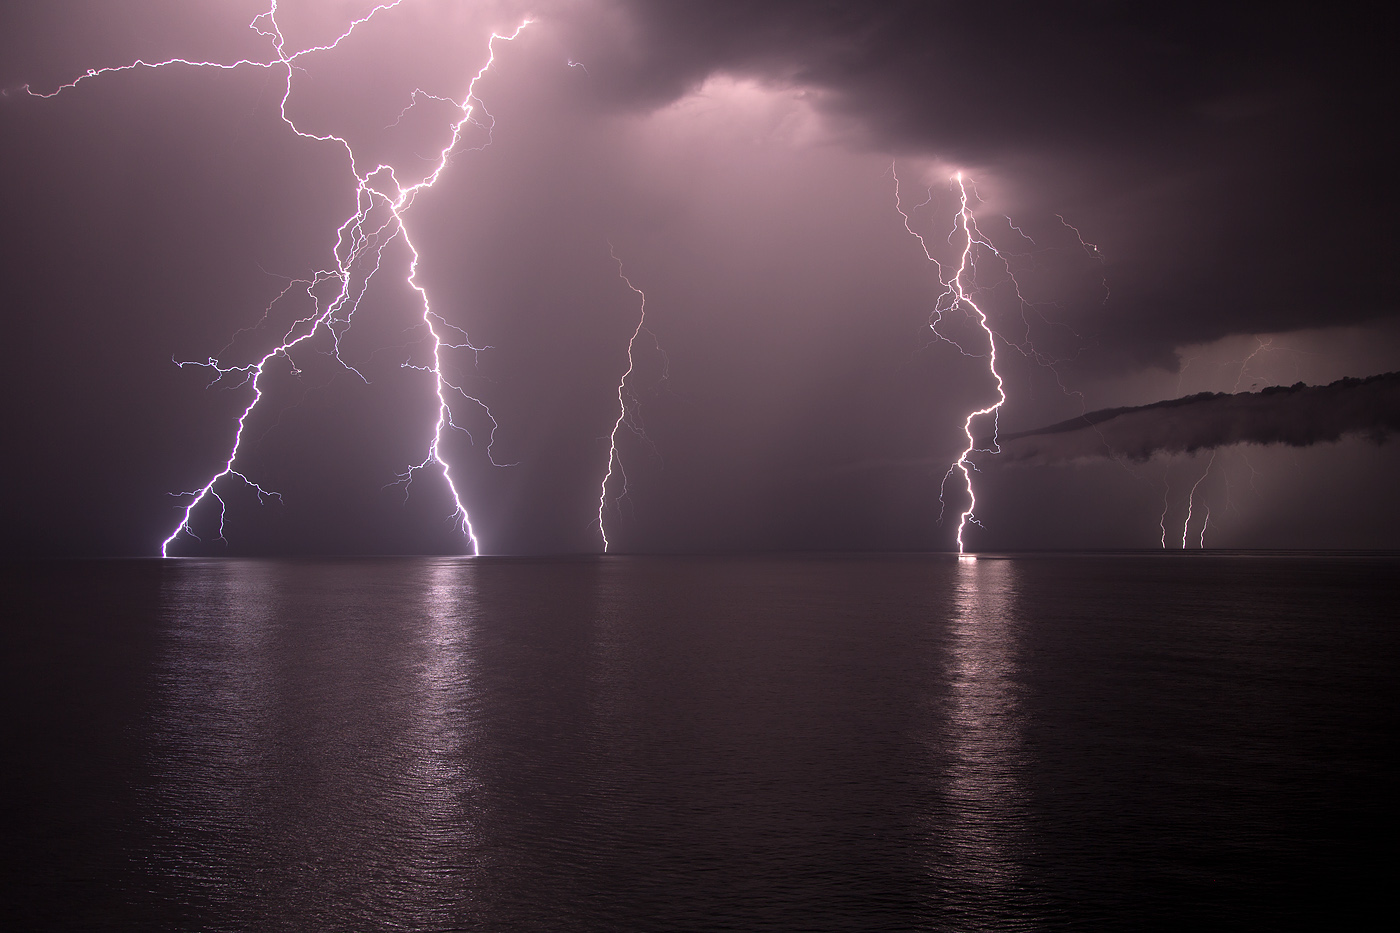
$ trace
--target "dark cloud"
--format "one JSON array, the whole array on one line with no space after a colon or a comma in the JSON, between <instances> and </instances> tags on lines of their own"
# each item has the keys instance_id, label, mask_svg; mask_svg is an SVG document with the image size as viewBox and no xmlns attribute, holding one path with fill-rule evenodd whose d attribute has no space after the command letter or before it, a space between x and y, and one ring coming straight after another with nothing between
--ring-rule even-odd
<instances>
[{"instance_id":1,"label":"dark cloud","mask_svg":"<svg viewBox=\"0 0 1400 933\"><path fill-rule=\"evenodd\" d=\"M996 150L1021 150L1055 144L1078 150L1107 142L1134 147L1173 136L1183 125L1252 115L1342 81L1378 74L1379 59L1365 54L1369 39L1342 15L1320 18L1300 8L1251 9L1248 4L988 3L845 0L696 0L623 0L634 31L627 37L628 51L599 68L615 94L650 105L684 93L717 69L755 73L832 91L841 106L875 128L887 141L940 148L950 155L976 159ZM1344 43L1350 53L1342 66L1334 55ZM1353 93L1343 107L1361 103Z\"/></svg>"},{"instance_id":2,"label":"dark cloud","mask_svg":"<svg viewBox=\"0 0 1400 933\"><path fill-rule=\"evenodd\" d=\"M1000 360L1010 397L1004 423L1048 423L1074 410L1061 384L1112 405L1170 394L1160 383L1182 345L1396 317L1391 153L1381 134L1387 39L1352 12L1140 4L530 0L539 22L503 52L481 90L497 130L474 127L437 187L416 200L409 220L433 306L491 350L446 361L455 381L493 406L500 470L483 453L490 426L468 405L455 414L474 434L449 437L453 465L489 551L594 551L598 497L637 298L618 280L609 242L648 296L649 322L672 365L662 381L656 348L646 347L638 387L652 444L623 437L629 494L609 517L623 549L948 546L939 481L961 445L963 417L995 395L985 360L937 341L925 330L938 276L894 211L891 160L908 188L933 186L914 223L948 259L954 167L976 179L985 229L1026 251L1010 258L1035 307L1018 306L993 262L979 268L992 321L1007 341L1064 361L1053 372L1007 347ZM287 280L328 266L334 231L354 202L343 151L291 135L277 111L283 85L272 71L174 68L102 76L47 101L12 93L0 100L4 280L0 483L2 543L9 553L148 553L171 530L181 491L197 487L221 461L244 393L170 361L222 352L239 363L277 337L296 307L263 313ZM312 348L270 386L242 465L285 497L277 503L231 487L227 545L208 511L190 552L462 551L440 483L425 475L406 502L393 478L421 456L431 413L421 373L399 365L423 357L401 248L375 280L345 347L369 385ZM291 111L310 128L347 133L364 157L412 171L443 143L435 105L401 114L414 88L454 95L480 64L486 33L515 23L523 3L410 0L295 74ZM181 55L225 60L269 54L266 41L244 28L266 0L195 4L164 0L58 0L0 7L0 88L54 88L95 67ZM1062 524L1029 511L1061 478L988 470L978 512L1007 539ZM292 44L326 36L373 0L282 0ZM1344 351L1313 382L1400 366ZM910 469L841 470L853 461L916 465ZM1057 214L1100 248L1088 252ZM1036 241L1018 241L1003 212Z\"/></svg>"},{"instance_id":3,"label":"dark cloud","mask_svg":"<svg viewBox=\"0 0 1400 933\"><path fill-rule=\"evenodd\" d=\"M1000 436L1000 459L1043 463L1090 458L1124 458L1142 462L1157 453L1188 453L1240 444L1306 446L1337 441L1347 435L1355 435L1380 443L1400 430L1400 371L1362 379L1348 378L1323 386L1270 387L1254 393L1202 393L1143 406L1103 409L1050 426ZM978 446L991 446L988 438Z\"/></svg>"},{"instance_id":4,"label":"dark cloud","mask_svg":"<svg viewBox=\"0 0 1400 933\"><path fill-rule=\"evenodd\" d=\"M864 145L892 152L931 154L971 169L996 171L1027 215L1063 213L1102 244L1115 299L1065 309L1093 349L1080 358L1085 368L1174 367L1176 346L1238 334L1336 325L1395 314L1397 240L1385 206L1396 199L1385 130L1387 41L1362 7L1326 10L1299 4L966 3L769 0L623 0L625 29L580 19L576 41L597 59L597 88L615 104L646 109L676 98L717 72L748 74L811 88L825 113L848 124Z\"/></svg>"}]
</instances>

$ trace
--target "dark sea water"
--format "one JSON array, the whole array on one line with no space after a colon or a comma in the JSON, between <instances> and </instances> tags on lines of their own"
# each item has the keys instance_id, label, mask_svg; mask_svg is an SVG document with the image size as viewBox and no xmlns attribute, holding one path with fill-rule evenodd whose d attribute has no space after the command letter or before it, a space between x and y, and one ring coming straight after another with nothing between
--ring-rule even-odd
<instances>
[{"instance_id":1,"label":"dark sea water","mask_svg":"<svg viewBox=\"0 0 1400 933\"><path fill-rule=\"evenodd\" d=\"M10 564L3 571L6 930L478 930L482 931L1232 929L1375 927L1374 909L1395 917L1400 634L1395 557L1176 555L1033 556L961 562L946 556L739 558L196 560Z\"/></svg>"}]
</instances>

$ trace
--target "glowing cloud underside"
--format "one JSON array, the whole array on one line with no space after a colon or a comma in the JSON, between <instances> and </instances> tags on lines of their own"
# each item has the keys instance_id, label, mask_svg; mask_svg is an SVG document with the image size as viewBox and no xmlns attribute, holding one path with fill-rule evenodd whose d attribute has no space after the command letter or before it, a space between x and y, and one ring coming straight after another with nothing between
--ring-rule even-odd
<instances>
[{"instance_id":1,"label":"glowing cloud underside","mask_svg":"<svg viewBox=\"0 0 1400 933\"><path fill-rule=\"evenodd\" d=\"M191 526L195 511L209 499L217 503L219 538L224 539L225 504L217 488L230 477L248 485L262 499L281 496L262 487L240 471L238 464L249 419L264 397L263 378L270 364L281 357L296 371L291 353L317 336L330 339L335 360L355 375L362 375L340 356L340 342L383 259L386 246L399 239L411 255L404 280L421 301L421 314L431 352L428 364L403 364L431 375L436 414L425 456L397 478L406 489L420 472L433 469L441 474L454 504L453 516L476 554L481 548L442 446L446 429L466 430L454 423L452 403L456 399L480 408L492 423L492 441L496 424L485 404L445 378L442 369L442 350L481 350L433 309L427 293L417 279L419 258L404 217L419 193L435 185L480 107L474 88L494 63L497 40L514 40L531 21L525 20L510 35L491 34L486 62L468 81L460 99L414 91L408 110L425 100L450 105L456 112L447 124L448 140L425 175L409 173L389 163L362 166L351 143L341 135L304 131L287 113L299 60L312 55L331 52L359 28L406 1L383 2L353 21L331 42L288 51L278 18L278 0L270 0L268 9L249 22L249 28L270 42L274 56L264 61L244 59L229 63L172 59L151 63L140 60L122 66L94 69L47 94L24 89L33 96L48 98L106 74L181 66L226 70L254 68L279 72L284 76L279 110L282 121L299 138L343 147L355 196L355 210L336 228L331 251L335 264L289 286L272 304L298 286L303 286L315 310L292 324L278 345L251 363L231 364L216 359L178 364L207 367L215 373L214 383L230 378L250 387L252 396L237 418L233 439L222 467L200 488L183 494L187 499L178 524L159 546L164 557L182 534L197 538ZM328 281L336 291L327 301L315 292Z\"/></svg>"}]
</instances>

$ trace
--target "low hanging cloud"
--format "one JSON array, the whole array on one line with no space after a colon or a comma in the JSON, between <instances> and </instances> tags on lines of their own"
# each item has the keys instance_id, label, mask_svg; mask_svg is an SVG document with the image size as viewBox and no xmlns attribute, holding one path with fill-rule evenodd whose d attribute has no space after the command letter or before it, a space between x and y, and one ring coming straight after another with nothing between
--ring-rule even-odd
<instances>
[{"instance_id":1,"label":"low hanging cloud","mask_svg":"<svg viewBox=\"0 0 1400 933\"><path fill-rule=\"evenodd\" d=\"M1124 458L1141 462L1159 452L1187 453L1239 444L1281 444L1298 447L1334 442L1349 434L1379 443L1400 430L1400 371L1363 378L1346 378L1324 386L1294 385L1244 393L1203 393L1141 406L1103 409L1042 428L1000 436L1001 460L1046 463L1098 458ZM991 448L990 438L979 441L978 447Z\"/></svg>"}]
</instances>

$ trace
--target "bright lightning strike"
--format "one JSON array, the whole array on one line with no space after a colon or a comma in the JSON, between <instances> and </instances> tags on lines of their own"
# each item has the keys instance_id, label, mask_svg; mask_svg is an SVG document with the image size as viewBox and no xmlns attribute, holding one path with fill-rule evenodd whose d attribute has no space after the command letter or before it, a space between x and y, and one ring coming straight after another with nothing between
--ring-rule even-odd
<instances>
[{"instance_id":1,"label":"bright lightning strike","mask_svg":"<svg viewBox=\"0 0 1400 933\"><path fill-rule=\"evenodd\" d=\"M1205 469L1188 491L1185 517L1182 524L1181 547L1187 550L1190 526L1195 512L1195 500L1198 489L1210 474L1219 451L1212 450ZM1160 543L1162 549L1167 549L1167 518L1170 506L1169 464L1168 470L1164 472L1163 481L1164 492L1162 509L1159 519L1159 525L1161 534ZM1210 510L1208 504L1199 534L1198 546L1203 548L1205 535L1210 522Z\"/></svg>"},{"instance_id":2,"label":"bright lightning strike","mask_svg":"<svg viewBox=\"0 0 1400 933\"><path fill-rule=\"evenodd\" d=\"M1187 539L1194 509L1194 501L1197 489L1209 475L1213 466L1218 451L1213 450L1206 467L1201 476L1191 488L1188 497L1186 518L1183 523L1182 542L1182 549L1187 549ZM1200 546L1204 547L1204 537L1209 521L1209 508L1207 507L1206 515L1200 533Z\"/></svg>"},{"instance_id":3,"label":"bright lightning strike","mask_svg":"<svg viewBox=\"0 0 1400 933\"><path fill-rule=\"evenodd\" d=\"M905 229L918 240L926 258L936 266L943 290L936 300L929 322L929 329L941 339L954 345L966 356L984 356L971 352L938 330L944 316L960 308L970 309L986 339L988 370L996 385L996 401L967 413L963 426L967 443L945 475L940 492L940 503L948 480L955 472L961 474L969 505L960 513L956 538L960 557L965 553L964 531L968 523L979 524L975 516L976 500L971 473L977 469L969 458L977 448L973 428L975 420L991 415L992 419L992 446L988 452L999 452L996 440L997 414L1007 400L1004 381L997 367L996 337L986 313L971 297L970 281L975 263L974 251L980 247L1001 259L1001 255L978 228L969 206L968 188L959 171L952 179L958 190L959 206L950 240L956 236L961 243L957 267L951 277L945 278L943 265L933 256L924 237L912 229L910 216L900 204L899 178L894 174L896 207L904 221Z\"/></svg>"},{"instance_id":4,"label":"bright lightning strike","mask_svg":"<svg viewBox=\"0 0 1400 933\"><path fill-rule=\"evenodd\" d=\"M183 535L196 536L191 525L195 511L210 498L218 504L219 539L223 539L226 506L216 487L231 477L251 487L262 500L280 495L257 484L238 469L249 419L265 396L263 380L271 363L281 358L297 373L293 352L322 334L330 339L334 360L363 379L363 375L340 356L340 343L371 281L380 268L387 245L397 239L405 245L411 257L404 280L421 302L421 316L431 351L429 364L403 364L432 375L437 415L424 458L397 477L406 490L419 472L431 469L440 472L454 502L453 517L477 554L481 547L443 449L446 429L466 431L453 421L452 399L478 406L492 423L491 442L497 425L486 404L443 376L442 351L464 349L479 353L463 331L448 323L433 307L417 277L420 255L410 236L404 217L419 193L435 186L480 106L474 89L495 62L496 42L514 40L531 22L527 19L508 35L491 34L486 62L469 81L460 99L414 91L408 110L421 99L450 105L457 112L448 122L448 137L430 171L409 182L401 179L414 177L387 163L362 168L349 139L331 132L317 133L302 129L287 112L300 59L334 50L357 29L379 15L400 6L405 0L383 2L352 22L332 41L289 52L278 18L278 0L270 0L268 9L251 20L248 27L271 42L275 57L265 61L243 59L230 63L173 59L94 69L46 94L24 87L30 95L46 98L77 87L81 82L113 73L180 66L226 70L253 68L280 71L284 76L279 114L286 126L299 138L338 145L345 150L354 184L355 209L337 228L331 250L335 268L318 271L309 281L302 281L314 311L292 323L279 344L252 363L230 365L213 358L201 363L178 363L208 367L215 373L214 382L236 376L239 386L251 385L252 398L237 417L233 440L222 465L201 488L189 492L178 524L160 545L161 556L169 556L171 546ZM335 295L323 302L314 291L326 282L334 283Z\"/></svg>"},{"instance_id":5,"label":"bright lightning strike","mask_svg":"<svg viewBox=\"0 0 1400 933\"><path fill-rule=\"evenodd\" d=\"M598 524L604 552L608 552L610 545L606 530L605 517L609 488L615 474L620 478L622 489L616 498L620 499L628 495L627 476L622 464L618 447L618 434L624 426L650 445L639 412L640 402L629 381L636 367L635 355L637 339L644 333L653 336L646 326L646 296L624 272L623 265L610 245L610 255L617 265L619 278L639 299L639 312L637 324L627 344L627 366L619 381L617 392L619 414L609 436L609 454L606 471L600 485Z\"/></svg>"}]
</instances>

